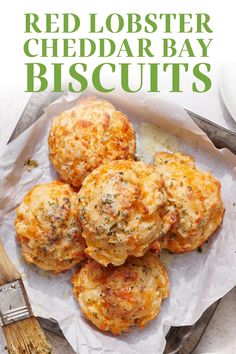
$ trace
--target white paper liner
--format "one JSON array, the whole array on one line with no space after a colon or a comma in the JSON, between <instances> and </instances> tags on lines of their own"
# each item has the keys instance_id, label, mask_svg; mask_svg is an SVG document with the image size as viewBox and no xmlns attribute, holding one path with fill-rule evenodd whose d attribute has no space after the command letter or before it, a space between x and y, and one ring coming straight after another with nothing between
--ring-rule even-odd
<instances>
[{"instance_id":1,"label":"white paper liner","mask_svg":"<svg viewBox=\"0 0 236 354\"><path fill-rule=\"evenodd\" d=\"M6 148L0 160L0 235L9 256L22 274L33 309L34 313L42 317L57 319L64 334L76 352L82 354L103 354L107 353L124 354L162 353L165 346L165 335L171 326L192 325L212 303L221 297L236 285L236 156L226 149L219 150L215 148L206 135L196 125L181 107L165 101L154 95L132 95L123 96L115 95L106 95L117 107L127 113L137 129L139 122L144 121L157 125L179 139L181 150L190 153L195 157L198 167L211 171L222 183L222 193L226 211L222 227L215 234L204 248L202 253L196 252L180 255L171 255L164 253L161 257L167 268L171 285L171 293L169 299L164 300L159 318L154 320L143 330L135 329L129 334L122 335L118 337L102 333L89 324L80 313L78 305L72 295L70 282L71 272L57 276L50 275L24 262L15 239L14 223L15 209L22 199L26 192L36 184L50 181L58 177L48 158L47 136L50 125L51 118L60 112L70 108L75 104L75 98L63 96L45 109L45 113L37 122L21 135ZM29 157L37 160L39 166L29 172L24 164Z\"/></svg>"}]
</instances>

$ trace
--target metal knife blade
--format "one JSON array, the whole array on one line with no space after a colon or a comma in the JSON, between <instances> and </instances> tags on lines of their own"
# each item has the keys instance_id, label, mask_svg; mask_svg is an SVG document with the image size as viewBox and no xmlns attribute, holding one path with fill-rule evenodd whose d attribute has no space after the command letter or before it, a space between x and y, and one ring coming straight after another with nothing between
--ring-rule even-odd
<instances>
[{"instance_id":1,"label":"metal knife blade","mask_svg":"<svg viewBox=\"0 0 236 354\"><path fill-rule=\"evenodd\" d=\"M227 148L236 154L236 132L234 132L222 127L195 113L186 109L185 108L186 111L191 117L194 121L208 136L217 148Z\"/></svg>"},{"instance_id":2,"label":"metal knife blade","mask_svg":"<svg viewBox=\"0 0 236 354\"><path fill-rule=\"evenodd\" d=\"M200 318L194 325L177 327L171 327L166 337L166 345L165 350L163 354L191 354L199 343L203 335L215 312L221 300L221 299L211 305L203 314Z\"/></svg>"},{"instance_id":3,"label":"metal knife blade","mask_svg":"<svg viewBox=\"0 0 236 354\"><path fill-rule=\"evenodd\" d=\"M22 133L27 129L42 116L44 112L43 109L51 103L62 95L62 93L46 92L42 92L44 93L36 93L32 94L25 107L18 121L8 142L9 143Z\"/></svg>"}]
</instances>

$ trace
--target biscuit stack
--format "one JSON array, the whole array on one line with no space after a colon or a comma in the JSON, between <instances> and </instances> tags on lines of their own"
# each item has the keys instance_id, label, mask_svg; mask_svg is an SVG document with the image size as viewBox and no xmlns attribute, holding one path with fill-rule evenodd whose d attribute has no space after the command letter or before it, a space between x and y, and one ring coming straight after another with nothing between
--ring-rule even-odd
<instances>
[{"instance_id":1,"label":"biscuit stack","mask_svg":"<svg viewBox=\"0 0 236 354\"><path fill-rule=\"evenodd\" d=\"M46 184L37 185L26 195L18 208L15 225L17 238L26 261L57 274L72 268L82 261L81 266L72 277L73 291L83 313L96 327L103 331L109 331L116 335L128 331L134 326L143 327L158 315L162 300L169 295L169 283L166 271L157 256L163 248L175 253L192 251L204 244L222 222L224 210L220 192L220 183L209 173L196 169L194 161L191 157L181 153L156 153L154 165L149 165L142 161L135 161L135 130L126 115L118 111L111 103L97 97L88 97L78 101L74 108L61 114L53 119L48 139L50 158L62 181L56 181Z\"/></svg>"}]
</instances>

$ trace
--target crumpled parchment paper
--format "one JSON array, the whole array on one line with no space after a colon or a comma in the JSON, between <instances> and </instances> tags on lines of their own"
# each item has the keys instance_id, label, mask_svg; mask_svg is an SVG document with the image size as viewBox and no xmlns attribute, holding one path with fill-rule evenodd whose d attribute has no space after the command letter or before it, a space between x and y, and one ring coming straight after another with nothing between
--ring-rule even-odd
<instances>
[{"instance_id":1,"label":"crumpled parchment paper","mask_svg":"<svg viewBox=\"0 0 236 354\"><path fill-rule=\"evenodd\" d=\"M197 251L181 255L172 255L165 253L160 257L167 267L171 285L170 297L163 304L159 317L142 330L134 329L131 333L116 337L101 332L87 322L80 313L78 305L71 292L71 272L57 276L53 276L31 265L27 265L22 258L15 237L14 224L15 210L25 193L36 184L50 181L58 177L49 160L47 139L51 118L60 112L72 107L75 103L75 98L63 96L58 100L45 108L45 114L32 126L14 141L8 145L0 159L0 236L4 243L6 251L23 276L24 281L35 314L47 318L53 318L58 321L64 334L76 352L82 354L94 353L99 354L111 353L140 354L146 353L155 354L162 353L165 346L165 335L171 326L192 325L210 305L236 285L236 156L226 149L217 150L206 136L195 124L182 108L150 94L146 95L139 94L123 96L107 96L117 107L128 114L138 131L140 122L146 122L155 124L169 134L174 135L179 142L180 149L191 154L196 158L197 166L210 171L221 181L223 198L226 209L223 225L204 247L202 254ZM39 166L29 171L25 163L30 158L37 160ZM138 154L145 156L142 145L142 137L138 136ZM161 149L157 141L157 150Z\"/></svg>"}]
</instances>

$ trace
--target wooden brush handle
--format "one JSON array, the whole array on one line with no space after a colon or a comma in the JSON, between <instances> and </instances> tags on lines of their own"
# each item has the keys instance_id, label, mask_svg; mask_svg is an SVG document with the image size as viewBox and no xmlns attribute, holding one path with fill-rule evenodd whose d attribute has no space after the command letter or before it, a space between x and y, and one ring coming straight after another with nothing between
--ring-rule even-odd
<instances>
[{"instance_id":1,"label":"wooden brush handle","mask_svg":"<svg viewBox=\"0 0 236 354\"><path fill-rule=\"evenodd\" d=\"M21 353L30 354L34 353L47 354L51 354L53 353L50 345L43 331L35 317L32 316L28 318L22 319L13 323L8 324L4 324L3 329L6 339L8 352L11 354L23 354ZM21 279L21 275L12 263L9 258L4 248L1 239L0 241L0 286ZM22 290L27 305L28 302L28 308L30 306L28 298L25 290L23 286ZM32 313L30 307L30 312Z\"/></svg>"},{"instance_id":2,"label":"wooden brush handle","mask_svg":"<svg viewBox=\"0 0 236 354\"><path fill-rule=\"evenodd\" d=\"M12 282L12 281L21 279L21 276L17 269L15 267L10 260L4 248L2 241L0 239L0 286L5 284L8 283Z\"/></svg>"}]
</instances>

